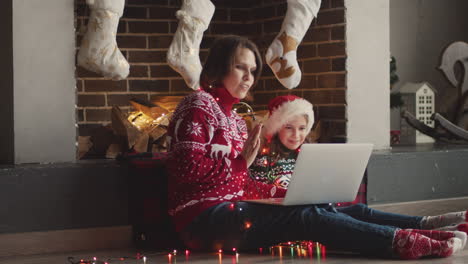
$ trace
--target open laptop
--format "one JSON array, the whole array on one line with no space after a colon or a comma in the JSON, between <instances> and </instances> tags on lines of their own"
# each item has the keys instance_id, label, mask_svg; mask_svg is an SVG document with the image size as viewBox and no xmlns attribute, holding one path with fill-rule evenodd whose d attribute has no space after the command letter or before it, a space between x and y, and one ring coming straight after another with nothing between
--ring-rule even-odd
<instances>
[{"instance_id":1,"label":"open laptop","mask_svg":"<svg viewBox=\"0 0 468 264\"><path fill-rule=\"evenodd\" d=\"M347 144L303 144L299 153L287 192L284 198L272 198L252 200L244 200L250 202L283 205L293 205L318 204L340 202L347 202L355 200L362 179L373 148L373 144L345 143Z\"/></svg>"}]
</instances>

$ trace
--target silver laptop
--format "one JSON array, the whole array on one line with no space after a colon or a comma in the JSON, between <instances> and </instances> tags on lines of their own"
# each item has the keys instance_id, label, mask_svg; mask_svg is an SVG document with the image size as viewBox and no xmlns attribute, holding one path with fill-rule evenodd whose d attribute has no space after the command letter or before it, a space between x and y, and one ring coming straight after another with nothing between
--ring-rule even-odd
<instances>
[{"instance_id":1,"label":"silver laptop","mask_svg":"<svg viewBox=\"0 0 468 264\"><path fill-rule=\"evenodd\" d=\"M251 200L244 200L250 202L284 205L293 205L318 204L340 202L347 202L355 200L362 179L373 148L373 144L363 143L364 144L350 143L344 144L303 144L300 152L296 161L295 167L285 198L274 198Z\"/></svg>"}]
</instances>

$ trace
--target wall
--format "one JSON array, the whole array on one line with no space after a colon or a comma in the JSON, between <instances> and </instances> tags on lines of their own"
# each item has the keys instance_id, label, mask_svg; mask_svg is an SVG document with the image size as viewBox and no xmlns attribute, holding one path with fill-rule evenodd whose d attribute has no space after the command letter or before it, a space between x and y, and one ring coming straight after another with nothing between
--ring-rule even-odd
<instances>
[{"instance_id":1,"label":"wall","mask_svg":"<svg viewBox=\"0 0 468 264\"><path fill-rule=\"evenodd\" d=\"M151 100L163 95L182 95L190 93L191 89L187 88L181 76L170 68L165 61L166 52L179 23L174 14L180 7L181 1L152 0L128 0L119 27L117 37L118 46L131 64L129 79L117 82L109 81L78 66L77 71L79 136L90 135L94 128L110 123L110 110L115 104L125 111L130 110L129 99L135 97ZM327 135L326 141L338 138L344 140L346 133L345 116L346 108L345 97L346 85L345 80L346 72L344 1L340 0L324 0L318 16L314 21L298 50L299 63L303 72L303 78L300 86L293 90L284 89L273 75L268 66L264 66L264 71L259 86L255 88L253 106L257 109L265 109L268 100L280 94L293 93L307 98L315 105L318 118L322 120L324 130ZM203 61L213 40L220 35L235 34L246 36L255 41L263 53L279 31L287 6L285 0L263 0L259 1L239 0L213 0L216 10L209 28L205 33L201 46L200 56ZM78 29L78 47L89 10L83 0L75 0Z\"/></svg>"},{"instance_id":2,"label":"wall","mask_svg":"<svg viewBox=\"0 0 468 264\"><path fill-rule=\"evenodd\" d=\"M390 111L389 102L389 4L388 0L346 0L346 10L347 54L348 58L347 65L347 81L348 91L346 101L348 105L347 120L348 142L369 142L374 143L374 149L384 149L389 147L389 134L390 129L389 122Z\"/></svg>"},{"instance_id":3,"label":"wall","mask_svg":"<svg viewBox=\"0 0 468 264\"><path fill-rule=\"evenodd\" d=\"M74 59L74 47L73 0L14 0L13 5L13 48L14 86L14 123L15 163L40 163L74 161L76 154L75 102Z\"/></svg>"},{"instance_id":4,"label":"wall","mask_svg":"<svg viewBox=\"0 0 468 264\"><path fill-rule=\"evenodd\" d=\"M468 171L468 150L462 146L440 146L422 145L415 148L401 148L390 151L380 151L374 152L370 159L367 169L368 176L367 195L369 204L376 204L395 203L426 200L433 199L443 199L468 196L466 171Z\"/></svg>"},{"instance_id":5,"label":"wall","mask_svg":"<svg viewBox=\"0 0 468 264\"><path fill-rule=\"evenodd\" d=\"M12 163L14 159L14 148L13 111L13 49L12 34L13 36L12 27L12 0L0 1L0 32L2 32L2 37L3 41L0 42L0 71L2 74L0 80L0 89L1 93L0 100L0 124L2 124L2 128L0 131L0 164L5 163Z\"/></svg>"},{"instance_id":6,"label":"wall","mask_svg":"<svg viewBox=\"0 0 468 264\"><path fill-rule=\"evenodd\" d=\"M456 95L456 89L451 86L442 73L437 68L440 64L440 57L442 52L446 46L455 41L468 41L468 36L466 33L468 26L468 21L466 18L466 10L468 10L468 2L463 0L452 0L448 1L432 0L390 0L390 48L392 55L396 57L397 67L397 73L401 80L395 86L396 91L406 82L421 82L426 81L433 85L438 92L436 99L436 111L446 112L450 110L446 106L442 106L441 102L451 103ZM392 128L397 130L399 119L392 118Z\"/></svg>"}]
</instances>

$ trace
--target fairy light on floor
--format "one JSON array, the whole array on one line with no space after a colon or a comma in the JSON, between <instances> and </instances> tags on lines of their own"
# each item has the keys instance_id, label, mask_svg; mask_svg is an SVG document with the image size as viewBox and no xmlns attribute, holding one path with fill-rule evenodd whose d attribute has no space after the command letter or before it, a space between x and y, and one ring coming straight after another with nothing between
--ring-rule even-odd
<instances>
[{"instance_id":1,"label":"fairy light on floor","mask_svg":"<svg viewBox=\"0 0 468 264\"><path fill-rule=\"evenodd\" d=\"M290 241L270 247L262 248L258 248L258 254L262 255L267 252L273 256L283 259L290 257L293 258L306 258L315 259L319 261L326 258L326 247L316 242L308 241ZM91 260L81 259L75 262L73 257L69 257L68 259L71 264L144 264L163 263L164 255L167 257L167 263L172 264L176 264L178 250L176 249L166 253L162 252L154 254L146 254L136 253L135 257L102 258L92 257ZM231 248L224 248L225 254L222 248L218 249L215 253L220 264L223 262L223 255L226 254L232 257L232 263L240 263L240 255L237 247ZM185 257L185 262L189 262L191 253L188 249L181 251ZM252 223L246 222L247 226Z\"/></svg>"},{"instance_id":2,"label":"fairy light on floor","mask_svg":"<svg viewBox=\"0 0 468 264\"><path fill-rule=\"evenodd\" d=\"M300 258L305 257L311 257L315 256L319 259L324 259L326 256L326 247L317 242L307 241L298 241L296 242L289 242L278 244L280 245L273 246L269 248L269 253L274 256L276 255L280 257L284 257L289 254L293 258L298 257ZM259 253L262 254L263 250L259 249Z\"/></svg>"}]
</instances>

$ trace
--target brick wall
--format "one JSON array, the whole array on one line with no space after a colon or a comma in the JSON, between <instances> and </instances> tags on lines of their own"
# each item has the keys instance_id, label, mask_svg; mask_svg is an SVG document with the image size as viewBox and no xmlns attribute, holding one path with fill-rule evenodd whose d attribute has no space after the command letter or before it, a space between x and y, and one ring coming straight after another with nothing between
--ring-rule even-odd
<instances>
[{"instance_id":1,"label":"brick wall","mask_svg":"<svg viewBox=\"0 0 468 264\"><path fill-rule=\"evenodd\" d=\"M125 11L119 25L117 37L118 46L131 65L129 77L125 80L116 82L105 79L77 66L78 116L79 135L88 135L93 128L110 123L110 110L115 104L125 110L130 110L128 99L135 97L151 100L162 95L184 95L193 91L186 87L182 78L165 63L165 55L178 25L175 15L181 4L182 0L127 0ZM300 86L292 90L284 89L273 75L268 66L264 67L264 72L258 86L253 90L254 98L253 105L255 109L265 109L268 100L278 95L290 93L304 97L314 104L318 119L322 120L324 130L328 136L323 140L330 141L333 137L346 135L346 115L345 94L346 88L345 55L345 15L344 0L323 0L318 17L313 22L298 50L298 56L303 75ZM287 5L285 0L211 0L216 6L214 17L202 41L200 55L202 62L206 57L209 46L216 37L225 34L236 34L246 36L255 41L263 54L280 29ZM79 46L84 26L87 22L88 9L84 0L75 0L77 32L77 45Z\"/></svg>"}]
</instances>

